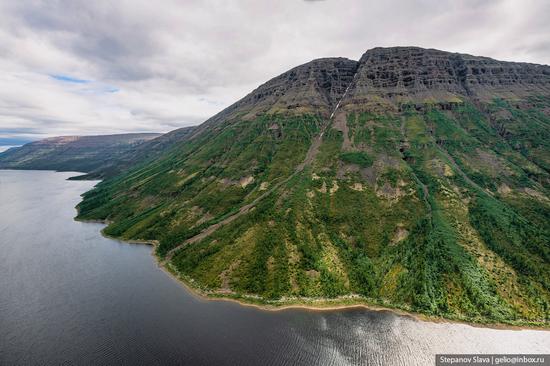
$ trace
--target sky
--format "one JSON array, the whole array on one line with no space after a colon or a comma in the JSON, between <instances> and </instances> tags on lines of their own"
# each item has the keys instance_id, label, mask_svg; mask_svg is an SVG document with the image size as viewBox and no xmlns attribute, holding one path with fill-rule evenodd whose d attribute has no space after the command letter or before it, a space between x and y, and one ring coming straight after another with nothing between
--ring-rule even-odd
<instances>
[{"instance_id":1,"label":"sky","mask_svg":"<svg viewBox=\"0 0 550 366\"><path fill-rule=\"evenodd\" d=\"M373 47L417 46L491 57L502 60L550 64L550 0L467 0L457 1L435 0L387 0L381 1L351 0L219 0L155 0L108 1L98 0L52 0L46 1L0 0L0 149L51 136L105 134L131 132L166 132L180 127L199 124L236 101L261 84L293 67L316 58L338 56L359 59L363 52Z\"/></svg>"}]
</instances>

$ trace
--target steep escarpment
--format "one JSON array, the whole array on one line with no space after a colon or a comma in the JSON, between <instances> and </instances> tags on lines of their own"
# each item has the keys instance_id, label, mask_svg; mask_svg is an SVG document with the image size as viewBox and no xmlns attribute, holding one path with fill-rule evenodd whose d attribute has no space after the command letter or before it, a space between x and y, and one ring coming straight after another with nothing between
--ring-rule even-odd
<instances>
[{"instance_id":1,"label":"steep escarpment","mask_svg":"<svg viewBox=\"0 0 550 366\"><path fill-rule=\"evenodd\" d=\"M235 104L232 108L240 111L248 109L260 113L270 112L271 113L296 109L300 112L307 110L315 112L321 111L326 113L333 108L341 97L352 80L359 64L355 61L343 58L329 58L325 59L318 59L290 70L260 86L250 94Z\"/></svg>"},{"instance_id":2,"label":"steep escarpment","mask_svg":"<svg viewBox=\"0 0 550 366\"><path fill-rule=\"evenodd\" d=\"M489 101L496 97L512 99L533 95L548 95L550 82L550 66L522 63L498 61L490 58L412 47L396 47L392 48L377 48L367 51L359 61L358 78L348 100L356 104L375 103L380 98L389 99L392 103L385 103L385 107L395 107L401 104L458 103L465 97Z\"/></svg>"},{"instance_id":3,"label":"steep escarpment","mask_svg":"<svg viewBox=\"0 0 550 366\"><path fill-rule=\"evenodd\" d=\"M352 80L358 66L358 62L344 58L326 58L318 59L294 68L274 78L263 84L246 96L210 119L200 126L200 131L211 128L217 124L233 120L234 118L253 119L258 116L266 114L304 115L305 114L328 115L339 101Z\"/></svg>"},{"instance_id":4,"label":"steep escarpment","mask_svg":"<svg viewBox=\"0 0 550 366\"><path fill-rule=\"evenodd\" d=\"M215 296L231 296L274 304L330 298L392 306L438 316L479 321L546 324L550 318L550 145L550 86L548 66L503 62L486 58L410 47L369 49L358 62L342 59L320 59L293 69L265 83L249 95L201 125L168 152L111 179L107 179L85 195L79 207L81 218L110 220L106 233L123 239L158 240L157 253L174 272L193 285Z\"/></svg>"}]
</instances>

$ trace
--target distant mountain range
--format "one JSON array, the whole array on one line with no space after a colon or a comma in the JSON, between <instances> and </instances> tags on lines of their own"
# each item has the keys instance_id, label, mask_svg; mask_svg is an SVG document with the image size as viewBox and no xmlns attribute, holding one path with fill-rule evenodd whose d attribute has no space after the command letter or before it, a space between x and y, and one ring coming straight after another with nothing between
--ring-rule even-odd
<instances>
[{"instance_id":1,"label":"distant mountain range","mask_svg":"<svg viewBox=\"0 0 550 366\"><path fill-rule=\"evenodd\" d=\"M79 218L109 220L104 233L124 239L155 241L157 252L169 269L192 286L209 295L234 297L246 301L277 305L328 299L332 302L376 304L450 318L486 322L549 324L550 312L550 66L499 61L488 58L413 47L394 47L369 49L358 61L341 58L318 59L297 67L265 83L244 98L197 127L181 130L132 146L133 152L109 168L100 165L83 171L109 177L85 195L79 207Z\"/></svg>"},{"instance_id":2,"label":"distant mountain range","mask_svg":"<svg viewBox=\"0 0 550 366\"><path fill-rule=\"evenodd\" d=\"M24 169L70 171L87 173L70 179L101 179L114 176L136 165L144 163L169 151L172 146L181 143L196 127L184 127L165 134L151 133L144 133L86 136L64 136L49 138L28 143L19 147L14 147L0 154L0 169Z\"/></svg>"}]
</instances>

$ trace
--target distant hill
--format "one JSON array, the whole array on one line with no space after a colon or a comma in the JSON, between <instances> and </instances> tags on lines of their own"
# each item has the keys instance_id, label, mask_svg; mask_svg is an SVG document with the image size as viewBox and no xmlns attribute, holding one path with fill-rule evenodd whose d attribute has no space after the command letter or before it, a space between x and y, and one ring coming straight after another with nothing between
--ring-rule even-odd
<instances>
[{"instance_id":1,"label":"distant hill","mask_svg":"<svg viewBox=\"0 0 550 366\"><path fill-rule=\"evenodd\" d=\"M550 66L499 61L488 58L413 47L394 47L369 49L358 61L341 58L317 59L279 75L196 128L167 150L115 177L107 179L85 195L80 207L80 218L109 220L106 234L126 239L157 240L157 253L174 273L212 296L232 296L247 301L278 304L335 298L345 303L358 302L391 306L438 316L476 321L549 324L550 312Z\"/></svg>"},{"instance_id":2,"label":"distant hill","mask_svg":"<svg viewBox=\"0 0 550 366\"><path fill-rule=\"evenodd\" d=\"M0 169L29 169L48 170L90 172L106 165L111 165L123 157L125 153L136 150L144 142L157 138L161 134L151 133L137 133L133 134L102 135L98 136L68 136L54 137L28 143L20 147L12 148L0 154Z\"/></svg>"},{"instance_id":3,"label":"distant hill","mask_svg":"<svg viewBox=\"0 0 550 366\"><path fill-rule=\"evenodd\" d=\"M101 179L114 176L131 168L147 162L164 154L168 154L173 147L183 143L186 139L190 137L195 129L195 126L184 127L158 136L152 139L145 140L140 143L133 145L113 158L103 162L102 164L88 172L88 174L78 177L78 179Z\"/></svg>"}]
</instances>

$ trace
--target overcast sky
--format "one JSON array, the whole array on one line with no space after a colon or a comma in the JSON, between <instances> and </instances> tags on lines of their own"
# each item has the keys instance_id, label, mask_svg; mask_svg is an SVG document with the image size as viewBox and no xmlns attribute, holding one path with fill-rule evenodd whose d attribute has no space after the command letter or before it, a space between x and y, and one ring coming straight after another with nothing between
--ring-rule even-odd
<instances>
[{"instance_id":1,"label":"overcast sky","mask_svg":"<svg viewBox=\"0 0 550 366\"><path fill-rule=\"evenodd\" d=\"M86 0L48 1L0 0L0 146L17 145L27 141L56 135L95 134L154 131L165 132L182 126L198 124L246 94L260 84L292 67L319 57L338 56L358 59L365 50L379 46L412 45L492 57L497 59L550 64L550 0L458 1L433 0L417 1L288 0L266 1L145 0L117 1Z\"/></svg>"}]
</instances>

